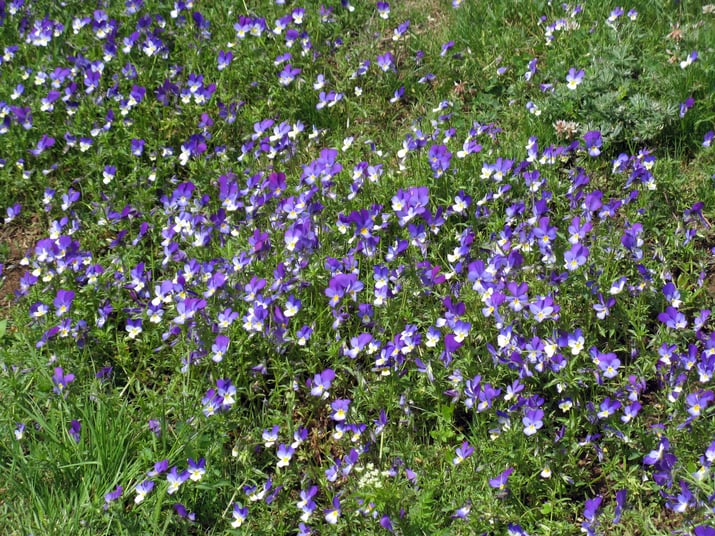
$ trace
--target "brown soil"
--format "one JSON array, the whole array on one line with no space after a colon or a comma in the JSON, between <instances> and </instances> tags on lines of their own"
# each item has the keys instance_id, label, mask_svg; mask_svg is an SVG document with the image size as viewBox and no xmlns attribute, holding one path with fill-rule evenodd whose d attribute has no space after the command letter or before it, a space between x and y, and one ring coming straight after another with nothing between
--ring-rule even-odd
<instances>
[{"instance_id":1,"label":"brown soil","mask_svg":"<svg viewBox=\"0 0 715 536\"><path fill-rule=\"evenodd\" d=\"M20 265L20 261L28 250L32 248L39 239L46 234L45 228L40 215L32 215L29 219L19 222L12 222L7 225L0 226L0 243L6 251L4 258L0 259L4 266L3 279L0 283L0 318L7 318L10 314L11 307L15 300L15 291L20 288L20 280L25 272L25 268Z\"/></svg>"}]
</instances>

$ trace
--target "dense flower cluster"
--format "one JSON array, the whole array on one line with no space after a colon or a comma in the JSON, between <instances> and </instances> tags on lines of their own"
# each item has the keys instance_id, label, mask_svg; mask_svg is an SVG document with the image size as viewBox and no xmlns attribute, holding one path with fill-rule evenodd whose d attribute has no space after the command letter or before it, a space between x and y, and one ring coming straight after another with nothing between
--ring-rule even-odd
<instances>
[{"instance_id":1,"label":"dense flower cluster","mask_svg":"<svg viewBox=\"0 0 715 536\"><path fill-rule=\"evenodd\" d=\"M501 151L502 128L495 122L453 121L454 103L441 100L427 120L408 126L400 146L390 155L356 131L340 144L315 117L341 112L374 83L413 76L415 85L429 83L435 75L415 77L403 66L405 49L395 47L360 61L351 78L342 81L321 66L323 27L353 12L349 3L317 9L272 5L276 20L247 14L234 17L230 39L208 65L176 65L175 36L190 33L198 51L219 26L192 1L176 2L167 17L149 12L142 0L128 0L120 19L100 8L65 25L14 0L0 6L0 19L19 28L19 43L4 47L2 68L19 81L0 105L0 133L23 140L22 154L12 163L24 181L48 176L88 158L94 175L68 183L48 182L41 201L50 229L20 261L25 270L16 295L26 309L36 352L53 356L45 373L54 405L71 404L92 379L78 356L95 353L101 368L93 381L113 383L123 395L150 369L159 394L165 378L180 378L186 413L147 416L153 449L161 442L166 450L147 470L97 490L105 511L142 514L142 503L177 495L189 502L172 504L182 523L202 523L200 493L230 486L221 527L242 528L277 503L290 503L299 535L357 515L392 534L409 525L405 504L384 499L389 489L420 496L423 467L390 445L389 433L413 432L419 407L411 399L421 388L451 418L484 423L491 441L517 444L551 462L534 473L549 485L569 441L602 461L610 444L643 449L635 467L672 512L713 517L715 442L700 446L700 458L679 459L668 436L704 426L714 402L715 332L709 328L710 308L693 309L692 289L673 273L645 216L658 186L655 155L649 150L610 153L605 133L589 126L561 146L535 134L513 155ZM442 472L449 475L473 464L498 505L507 502L532 475L512 460L482 460L475 435L460 423L442 436L452 442ZM631 500L625 489L609 490L586 500L577 523L586 534L600 534L607 523L619 523ZM537 91L577 94L599 74L572 66L553 83L541 76L541 59L532 58L520 82L543 85ZM270 99L285 93L312 99L304 117L279 112L243 113L257 86ZM241 56L276 52L264 74L237 92L221 85ZM549 47L579 27L583 7L564 5L565 16L540 22ZM709 226L699 202L680 217L673 235L684 248ZM472 507L488 499L454 496L441 523L469 521ZM78 449L94 441L85 417L71 418L66 430ZM615 8L604 22L612 31L638 20L638 12ZM656 393L665 393L667 419L656 423L643 416ZM56 46L73 50L64 57L48 55L31 68L17 62ZM487 518L512 534L529 534L502 513ZM394 47L409 37L409 20L390 30ZM375 15L387 25L395 14L388 2L376 2ZM183 426L191 431L187 445L166 446ZM651 325L632 325L633 310L648 311ZM409 95L403 82L388 101L396 107ZM234 431L233 427L252 410L254 429ZM13 430L16 441L34 440L23 422ZM6 209L5 225L17 219L23 208L17 203ZM679 106L681 119L697 104L690 96ZM440 59L458 53L452 40L441 47ZM695 50L679 63L684 70L700 60ZM391 401L370 398L374 388L395 395ZM106 157L112 143L122 143L118 158ZM524 104L537 119L542 110L530 100ZM342 46L339 37L328 43L326 54ZM706 151L714 137L711 130L701 144Z\"/></svg>"}]
</instances>

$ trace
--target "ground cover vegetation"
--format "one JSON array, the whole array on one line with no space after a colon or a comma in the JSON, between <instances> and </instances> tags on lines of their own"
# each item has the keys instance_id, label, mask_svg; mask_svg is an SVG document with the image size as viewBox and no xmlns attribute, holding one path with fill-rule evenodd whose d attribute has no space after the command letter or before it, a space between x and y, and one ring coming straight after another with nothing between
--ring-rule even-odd
<instances>
[{"instance_id":1,"label":"ground cover vegetation","mask_svg":"<svg viewBox=\"0 0 715 536\"><path fill-rule=\"evenodd\" d=\"M715 296L715 151L715 6L692 2L572 3L534 1L276 2L0 0L0 181L2 296L0 335L0 529L3 534L615 534L715 535L714 334L711 313Z\"/></svg>"}]
</instances>

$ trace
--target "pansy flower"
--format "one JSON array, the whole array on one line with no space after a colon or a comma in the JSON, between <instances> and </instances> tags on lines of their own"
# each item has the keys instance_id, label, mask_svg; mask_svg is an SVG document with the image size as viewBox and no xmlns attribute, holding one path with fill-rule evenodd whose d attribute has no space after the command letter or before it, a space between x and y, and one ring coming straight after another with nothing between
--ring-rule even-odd
<instances>
[{"instance_id":1,"label":"pansy flower","mask_svg":"<svg viewBox=\"0 0 715 536\"><path fill-rule=\"evenodd\" d=\"M698 59L698 55L697 51L692 51L684 60L680 62L680 65L681 69L685 69L691 65Z\"/></svg>"},{"instance_id":2,"label":"pansy flower","mask_svg":"<svg viewBox=\"0 0 715 536\"><path fill-rule=\"evenodd\" d=\"M389 18L390 10L390 6L388 2L378 1L376 7L379 17L386 20Z\"/></svg>"},{"instance_id":3,"label":"pansy flower","mask_svg":"<svg viewBox=\"0 0 715 536\"><path fill-rule=\"evenodd\" d=\"M489 479L489 483L490 487L494 488L500 491L505 490L508 480L514 469L510 467L496 477Z\"/></svg>"},{"instance_id":4,"label":"pansy flower","mask_svg":"<svg viewBox=\"0 0 715 536\"><path fill-rule=\"evenodd\" d=\"M213 353L212 352L211 360L217 363L222 361L229 347L230 339L223 335L217 335L211 349Z\"/></svg>"},{"instance_id":5,"label":"pansy flower","mask_svg":"<svg viewBox=\"0 0 715 536\"><path fill-rule=\"evenodd\" d=\"M125 328L127 332L129 340L137 339L138 335L142 333L142 319L128 319L126 323L126 327Z\"/></svg>"},{"instance_id":6,"label":"pansy flower","mask_svg":"<svg viewBox=\"0 0 715 536\"><path fill-rule=\"evenodd\" d=\"M715 398L715 394L709 390L700 391L687 395L686 399L686 403L688 407L688 412L691 416L696 417L700 416L707 407Z\"/></svg>"},{"instance_id":7,"label":"pansy flower","mask_svg":"<svg viewBox=\"0 0 715 536\"><path fill-rule=\"evenodd\" d=\"M123 490L122 486L117 485L113 491L106 493L104 497L105 501L104 510L107 510L112 502L116 501L122 496Z\"/></svg>"},{"instance_id":8,"label":"pansy flower","mask_svg":"<svg viewBox=\"0 0 715 536\"><path fill-rule=\"evenodd\" d=\"M191 457L188 460L188 469L189 477L192 481L196 482L200 480L206 472L206 462L204 458L200 458L198 461L194 461Z\"/></svg>"},{"instance_id":9,"label":"pansy flower","mask_svg":"<svg viewBox=\"0 0 715 536\"><path fill-rule=\"evenodd\" d=\"M315 485L311 486L311 487L300 492L300 500L296 504L297 508L302 511L301 520L305 522L308 520L317 506L313 499L318 492L319 488Z\"/></svg>"},{"instance_id":10,"label":"pansy flower","mask_svg":"<svg viewBox=\"0 0 715 536\"><path fill-rule=\"evenodd\" d=\"M65 314L70 310L75 294L73 291L65 290L59 290L57 293L53 303L54 303L56 309L55 313L58 318L62 317Z\"/></svg>"},{"instance_id":11,"label":"pansy flower","mask_svg":"<svg viewBox=\"0 0 715 536\"><path fill-rule=\"evenodd\" d=\"M387 51L385 54L377 56L377 64L380 70L384 72L391 70L396 70L394 66L394 57L391 52Z\"/></svg>"},{"instance_id":12,"label":"pansy flower","mask_svg":"<svg viewBox=\"0 0 715 536\"><path fill-rule=\"evenodd\" d=\"M602 496L595 496L597 497L585 501L583 516L584 520L581 526L583 532L587 533L590 536L596 536L595 528L597 523L597 518L602 500Z\"/></svg>"},{"instance_id":13,"label":"pansy flower","mask_svg":"<svg viewBox=\"0 0 715 536\"><path fill-rule=\"evenodd\" d=\"M681 119L685 117L686 113L694 106L695 102L696 101L692 98L694 97L690 97L680 104L679 116Z\"/></svg>"},{"instance_id":14,"label":"pansy flower","mask_svg":"<svg viewBox=\"0 0 715 536\"><path fill-rule=\"evenodd\" d=\"M289 465L295 451L294 447L290 446L291 445L280 444L277 450L277 455L278 459L277 468L286 467Z\"/></svg>"},{"instance_id":15,"label":"pansy flower","mask_svg":"<svg viewBox=\"0 0 715 536\"><path fill-rule=\"evenodd\" d=\"M169 485L166 492L170 495L174 494L187 479L189 478L190 474L187 470L179 472L177 467L173 466L169 473L167 475L167 481Z\"/></svg>"},{"instance_id":16,"label":"pansy flower","mask_svg":"<svg viewBox=\"0 0 715 536\"><path fill-rule=\"evenodd\" d=\"M557 319L559 316L560 306L554 303L553 299L549 296L539 296L534 302L529 304L529 310L537 321L539 323L549 319Z\"/></svg>"},{"instance_id":17,"label":"pansy flower","mask_svg":"<svg viewBox=\"0 0 715 536\"><path fill-rule=\"evenodd\" d=\"M23 439L25 431L26 425L23 423L17 423L15 428L14 431L14 436L17 441L19 441Z\"/></svg>"},{"instance_id":18,"label":"pansy flower","mask_svg":"<svg viewBox=\"0 0 715 536\"><path fill-rule=\"evenodd\" d=\"M332 525L337 523L341 514L341 506L339 497L335 496L332 501L332 507L324 510L325 518L326 522Z\"/></svg>"},{"instance_id":19,"label":"pansy flower","mask_svg":"<svg viewBox=\"0 0 715 536\"><path fill-rule=\"evenodd\" d=\"M332 412L331 417L334 421L338 422L343 421L346 419L350 404L351 401L348 399L337 399L331 403Z\"/></svg>"},{"instance_id":20,"label":"pansy flower","mask_svg":"<svg viewBox=\"0 0 715 536\"><path fill-rule=\"evenodd\" d=\"M74 374L65 374L62 367L58 367L54 369L54 374L52 378L52 381L54 385L53 390L56 394L64 395L69 384L73 382L75 378Z\"/></svg>"},{"instance_id":21,"label":"pansy flower","mask_svg":"<svg viewBox=\"0 0 715 536\"><path fill-rule=\"evenodd\" d=\"M456 449L456 455L452 461L453 465L459 465L474 452L474 448L470 446L468 442L464 441L461 446Z\"/></svg>"},{"instance_id":22,"label":"pansy flower","mask_svg":"<svg viewBox=\"0 0 715 536\"><path fill-rule=\"evenodd\" d=\"M248 508L243 506L239 503L234 503L232 513L232 520L231 524L232 528L239 528L244 523L248 516Z\"/></svg>"},{"instance_id":23,"label":"pansy flower","mask_svg":"<svg viewBox=\"0 0 715 536\"><path fill-rule=\"evenodd\" d=\"M683 329L687 327L687 320L684 314L677 310L675 307L669 306L666 310L658 315L658 320L671 329Z\"/></svg>"},{"instance_id":24,"label":"pansy flower","mask_svg":"<svg viewBox=\"0 0 715 536\"><path fill-rule=\"evenodd\" d=\"M612 415L621 408L622 404L617 400L613 400L609 397L606 397L600 405L600 410L597 414L599 419L606 419Z\"/></svg>"},{"instance_id":25,"label":"pansy flower","mask_svg":"<svg viewBox=\"0 0 715 536\"><path fill-rule=\"evenodd\" d=\"M618 369L621 363L620 361L614 353L607 353L605 354L600 354L599 359L598 365L604 376L605 377L610 379L616 377L618 374Z\"/></svg>"},{"instance_id":26,"label":"pansy flower","mask_svg":"<svg viewBox=\"0 0 715 536\"><path fill-rule=\"evenodd\" d=\"M73 438L75 442L79 443L81 438L81 423L77 420L72 420L68 431L71 437Z\"/></svg>"},{"instance_id":27,"label":"pansy flower","mask_svg":"<svg viewBox=\"0 0 715 536\"><path fill-rule=\"evenodd\" d=\"M681 480L680 483L680 493L677 495L667 495L666 507L676 512L681 513L685 512L687 509L696 505L696 499L685 481Z\"/></svg>"},{"instance_id":28,"label":"pansy flower","mask_svg":"<svg viewBox=\"0 0 715 536\"><path fill-rule=\"evenodd\" d=\"M539 409L527 409L523 418L522 417L522 422L524 426L524 434L528 436L536 434L539 429L543 427L543 420L544 414L543 410Z\"/></svg>"},{"instance_id":29,"label":"pansy flower","mask_svg":"<svg viewBox=\"0 0 715 536\"><path fill-rule=\"evenodd\" d=\"M284 86L288 86L302 71L300 68L294 68L289 62L284 68L279 75L279 83Z\"/></svg>"},{"instance_id":30,"label":"pansy flower","mask_svg":"<svg viewBox=\"0 0 715 536\"><path fill-rule=\"evenodd\" d=\"M134 501L136 504L140 504L153 489L155 485L154 481L149 480L145 480L138 484L135 488L136 495Z\"/></svg>"},{"instance_id":31,"label":"pansy flower","mask_svg":"<svg viewBox=\"0 0 715 536\"><path fill-rule=\"evenodd\" d=\"M217 395L219 398L221 406L221 410L227 410L235 404L236 400L236 388L233 384L230 379L218 379L216 384L217 386Z\"/></svg>"},{"instance_id":32,"label":"pansy flower","mask_svg":"<svg viewBox=\"0 0 715 536\"><path fill-rule=\"evenodd\" d=\"M566 77L567 86L569 90L575 90L582 82L585 74L585 70L577 70L574 68L570 68L568 73Z\"/></svg>"}]
</instances>

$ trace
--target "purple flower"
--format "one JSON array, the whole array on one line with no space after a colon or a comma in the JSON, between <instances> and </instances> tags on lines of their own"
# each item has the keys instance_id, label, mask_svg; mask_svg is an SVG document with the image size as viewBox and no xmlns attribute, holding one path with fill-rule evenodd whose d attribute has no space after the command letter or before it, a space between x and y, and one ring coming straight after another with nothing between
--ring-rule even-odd
<instances>
[{"instance_id":1,"label":"purple flower","mask_svg":"<svg viewBox=\"0 0 715 536\"><path fill-rule=\"evenodd\" d=\"M279 75L279 83L284 86L288 86L301 72L301 69L295 68L289 63L284 68Z\"/></svg>"},{"instance_id":2,"label":"purple flower","mask_svg":"<svg viewBox=\"0 0 715 536\"><path fill-rule=\"evenodd\" d=\"M75 294L73 291L63 290L59 290L57 293L53 303L55 304L56 309L55 313L58 318L61 317L70 310Z\"/></svg>"},{"instance_id":3,"label":"purple flower","mask_svg":"<svg viewBox=\"0 0 715 536\"><path fill-rule=\"evenodd\" d=\"M148 427L150 431L156 435L158 438L161 434L161 424L159 420L155 419L149 419L148 423Z\"/></svg>"},{"instance_id":4,"label":"purple flower","mask_svg":"<svg viewBox=\"0 0 715 536\"><path fill-rule=\"evenodd\" d=\"M264 447L269 448L273 446L277 440L280 429L279 425L275 425L270 429L265 429L262 434L262 438L264 442Z\"/></svg>"},{"instance_id":5,"label":"purple flower","mask_svg":"<svg viewBox=\"0 0 715 536\"><path fill-rule=\"evenodd\" d=\"M504 490L508 482L508 477L514 472L512 467L506 469L506 470L496 477L489 480L489 485L493 488L500 490Z\"/></svg>"},{"instance_id":6,"label":"purple flower","mask_svg":"<svg viewBox=\"0 0 715 536\"><path fill-rule=\"evenodd\" d=\"M24 423L17 423L16 427L14 431L14 435L16 440L19 441L24 437L24 434L26 426Z\"/></svg>"},{"instance_id":7,"label":"purple flower","mask_svg":"<svg viewBox=\"0 0 715 536\"><path fill-rule=\"evenodd\" d=\"M186 508L183 504L179 503L175 503L173 506L178 516L182 518L187 519L190 521L195 521L195 513L192 512L188 512Z\"/></svg>"},{"instance_id":8,"label":"purple flower","mask_svg":"<svg viewBox=\"0 0 715 536\"><path fill-rule=\"evenodd\" d=\"M450 161L453 154L443 145L432 145L429 150L428 157L430 165L434 173L434 177L437 178L441 177L444 172L450 167Z\"/></svg>"},{"instance_id":9,"label":"purple flower","mask_svg":"<svg viewBox=\"0 0 715 536\"><path fill-rule=\"evenodd\" d=\"M658 320L665 324L668 328L673 329L683 329L687 327L687 320L684 314L679 311L676 308L669 306L666 310L658 315Z\"/></svg>"},{"instance_id":10,"label":"purple flower","mask_svg":"<svg viewBox=\"0 0 715 536\"><path fill-rule=\"evenodd\" d=\"M627 490L623 489L616 492L615 496L615 500L616 504L614 514L613 523L616 524L620 521L622 513L625 507L626 502Z\"/></svg>"},{"instance_id":11,"label":"purple flower","mask_svg":"<svg viewBox=\"0 0 715 536\"><path fill-rule=\"evenodd\" d=\"M474 451L473 447L471 447L467 441L464 441L461 446L456 449L456 455L453 459L453 465L457 465L463 462L467 458L472 455Z\"/></svg>"},{"instance_id":12,"label":"purple flower","mask_svg":"<svg viewBox=\"0 0 715 536\"><path fill-rule=\"evenodd\" d=\"M333 411L331 415L332 419L337 422L344 421L346 418L349 407L351 401L348 399L337 399L331 403L331 407Z\"/></svg>"},{"instance_id":13,"label":"purple flower","mask_svg":"<svg viewBox=\"0 0 715 536\"><path fill-rule=\"evenodd\" d=\"M135 339L142 331L142 319L128 319L125 328L128 334L128 339Z\"/></svg>"},{"instance_id":14,"label":"purple flower","mask_svg":"<svg viewBox=\"0 0 715 536\"><path fill-rule=\"evenodd\" d=\"M447 52L452 48L454 47L454 41L450 41L446 43L445 43L441 46L441 50L440 55L442 57L446 56Z\"/></svg>"},{"instance_id":15,"label":"purple flower","mask_svg":"<svg viewBox=\"0 0 715 536\"><path fill-rule=\"evenodd\" d=\"M621 421L625 423L629 422L637 416L642 406L641 402L635 401L628 405L623 408L623 416L621 416Z\"/></svg>"},{"instance_id":16,"label":"purple flower","mask_svg":"<svg viewBox=\"0 0 715 536\"><path fill-rule=\"evenodd\" d=\"M28 151L30 153L34 156L38 156L48 149L55 145L55 139L45 134L44 133L42 137L37 143L36 148Z\"/></svg>"},{"instance_id":17,"label":"purple flower","mask_svg":"<svg viewBox=\"0 0 715 536\"><path fill-rule=\"evenodd\" d=\"M600 405L600 410L597 414L599 419L606 419L612 415L621 408L621 404L619 401L610 399L609 397L606 397Z\"/></svg>"},{"instance_id":18,"label":"purple flower","mask_svg":"<svg viewBox=\"0 0 715 536\"><path fill-rule=\"evenodd\" d=\"M693 98L689 97L687 100L680 104L680 106L679 117L682 119L690 109L694 106L695 102Z\"/></svg>"},{"instance_id":19,"label":"purple flower","mask_svg":"<svg viewBox=\"0 0 715 536\"><path fill-rule=\"evenodd\" d=\"M686 400L688 407L688 412L691 416L696 417L700 416L701 414L715 398L715 394L709 390L701 391L687 395Z\"/></svg>"},{"instance_id":20,"label":"purple flower","mask_svg":"<svg viewBox=\"0 0 715 536\"><path fill-rule=\"evenodd\" d=\"M586 500L583 513L583 517L589 522L592 523L596 520L602 500L602 497L598 496L588 500Z\"/></svg>"},{"instance_id":21,"label":"purple flower","mask_svg":"<svg viewBox=\"0 0 715 536\"><path fill-rule=\"evenodd\" d=\"M600 131L589 131L584 134L584 139L585 147L589 155L593 157L599 156L601 152L602 143L602 139Z\"/></svg>"},{"instance_id":22,"label":"purple flower","mask_svg":"<svg viewBox=\"0 0 715 536\"><path fill-rule=\"evenodd\" d=\"M472 505L471 501L467 500L462 507L458 508L455 512L450 518L457 519L467 519L470 513Z\"/></svg>"},{"instance_id":23,"label":"purple flower","mask_svg":"<svg viewBox=\"0 0 715 536\"><path fill-rule=\"evenodd\" d=\"M301 346L305 346L312 334L313 330L311 326L303 325L296 333L296 342Z\"/></svg>"},{"instance_id":24,"label":"purple flower","mask_svg":"<svg viewBox=\"0 0 715 536\"><path fill-rule=\"evenodd\" d=\"M75 377L74 374L64 374L62 367L58 367L54 369L54 374L52 378L54 385L53 391L57 394L65 394L66 389L70 383L74 381Z\"/></svg>"},{"instance_id":25,"label":"purple flower","mask_svg":"<svg viewBox=\"0 0 715 536\"><path fill-rule=\"evenodd\" d=\"M538 297L534 302L529 304L529 310L537 321L539 323L549 319L558 319L559 316L560 306L554 303L553 298L547 296L545 297Z\"/></svg>"},{"instance_id":26,"label":"purple flower","mask_svg":"<svg viewBox=\"0 0 715 536\"><path fill-rule=\"evenodd\" d=\"M508 536L528 536L528 534L521 526L517 524L509 523L508 528L508 533L507 531Z\"/></svg>"},{"instance_id":27,"label":"purple flower","mask_svg":"<svg viewBox=\"0 0 715 536\"><path fill-rule=\"evenodd\" d=\"M229 337L222 335L217 335L216 339L212 346L211 351L213 352L211 357L212 361L217 363L222 361L228 349L230 341Z\"/></svg>"},{"instance_id":28,"label":"purple flower","mask_svg":"<svg viewBox=\"0 0 715 536\"><path fill-rule=\"evenodd\" d=\"M5 212L8 215L5 219L5 223L9 223L20 215L20 211L22 210L22 206L20 203L16 203L12 206L7 208Z\"/></svg>"},{"instance_id":29,"label":"purple flower","mask_svg":"<svg viewBox=\"0 0 715 536\"><path fill-rule=\"evenodd\" d=\"M620 361L614 353L607 353L605 354L600 354L598 357L598 365L603 373L604 377L609 378L615 378L618 374L618 369L622 363Z\"/></svg>"},{"instance_id":30,"label":"purple flower","mask_svg":"<svg viewBox=\"0 0 715 536\"><path fill-rule=\"evenodd\" d=\"M388 2L381 1L377 1L376 7L379 17L383 19L388 19L390 11L390 6Z\"/></svg>"},{"instance_id":31,"label":"purple flower","mask_svg":"<svg viewBox=\"0 0 715 536\"><path fill-rule=\"evenodd\" d=\"M216 394L215 389L209 389L206 393L202 399L203 412L206 417L210 417L217 413L220 409L221 405L221 399Z\"/></svg>"},{"instance_id":32,"label":"purple flower","mask_svg":"<svg viewBox=\"0 0 715 536\"><path fill-rule=\"evenodd\" d=\"M397 26L393 31L393 35L392 37L393 41L397 41L405 35L409 28L411 23L408 19Z\"/></svg>"},{"instance_id":33,"label":"purple flower","mask_svg":"<svg viewBox=\"0 0 715 536\"><path fill-rule=\"evenodd\" d=\"M167 475L167 481L169 484L167 492L170 495L176 492L179 488L189 477L189 471L185 471L179 472L177 467L173 466L169 473Z\"/></svg>"},{"instance_id":34,"label":"purple flower","mask_svg":"<svg viewBox=\"0 0 715 536\"><path fill-rule=\"evenodd\" d=\"M568 73L566 77L567 87L571 90L575 90L582 82L585 74L585 70L576 70L575 68L571 68Z\"/></svg>"},{"instance_id":35,"label":"purple flower","mask_svg":"<svg viewBox=\"0 0 715 536\"><path fill-rule=\"evenodd\" d=\"M336 524L340 516L341 512L341 507L339 497L335 496L332 501L332 508L324 509L325 518L326 522L332 525Z\"/></svg>"},{"instance_id":36,"label":"purple flower","mask_svg":"<svg viewBox=\"0 0 715 536\"><path fill-rule=\"evenodd\" d=\"M79 443L81 438L81 426L80 422L76 420L72 420L69 429L69 433L75 441L75 442Z\"/></svg>"},{"instance_id":37,"label":"purple flower","mask_svg":"<svg viewBox=\"0 0 715 536\"><path fill-rule=\"evenodd\" d=\"M234 528L239 528L245 521L248 515L248 508L243 506L239 503L234 503L232 513L232 519L231 526Z\"/></svg>"},{"instance_id":38,"label":"purple flower","mask_svg":"<svg viewBox=\"0 0 715 536\"><path fill-rule=\"evenodd\" d=\"M104 497L105 501L104 509L107 510L111 502L118 500L121 496L123 492L123 488L118 484L113 491L106 493Z\"/></svg>"},{"instance_id":39,"label":"purple flower","mask_svg":"<svg viewBox=\"0 0 715 536\"><path fill-rule=\"evenodd\" d=\"M521 419L524 426L524 434L528 436L536 434L539 429L543 427L543 422L544 412L540 409L526 409L525 416Z\"/></svg>"},{"instance_id":40,"label":"purple flower","mask_svg":"<svg viewBox=\"0 0 715 536\"><path fill-rule=\"evenodd\" d=\"M343 98L344 95L342 93L338 93L334 91L330 91L326 93L324 90L319 93L319 101L316 105L316 109L322 109L326 107L332 107Z\"/></svg>"},{"instance_id":41,"label":"purple flower","mask_svg":"<svg viewBox=\"0 0 715 536\"><path fill-rule=\"evenodd\" d=\"M236 387L232 383L230 379L217 379L217 396L220 402L221 410L224 411L228 409L235 404L236 398Z\"/></svg>"},{"instance_id":42,"label":"purple flower","mask_svg":"<svg viewBox=\"0 0 715 536\"><path fill-rule=\"evenodd\" d=\"M325 295L330 299L330 306L335 308L343 297L347 294L353 297L358 292L364 288L363 283L358 280L356 275L352 273L348 274L339 274L332 277L325 291Z\"/></svg>"},{"instance_id":43,"label":"purple flower","mask_svg":"<svg viewBox=\"0 0 715 536\"><path fill-rule=\"evenodd\" d=\"M589 253L589 249L578 243L572 246L564 255L565 267L567 271L572 271L583 265L587 261Z\"/></svg>"},{"instance_id":44,"label":"purple flower","mask_svg":"<svg viewBox=\"0 0 715 536\"><path fill-rule=\"evenodd\" d=\"M231 51L226 52L222 50L218 54L218 66L217 68L220 72L229 66L233 59L233 55Z\"/></svg>"},{"instance_id":45,"label":"purple flower","mask_svg":"<svg viewBox=\"0 0 715 536\"><path fill-rule=\"evenodd\" d=\"M196 482L200 480L206 472L206 462L205 458L201 458L197 461L194 461L191 457L188 460L188 469L189 477L192 481Z\"/></svg>"},{"instance_id":46,"label":"purple flower","mask_svg":"<svg viewBox=\"0 0 715 536\"><path fill-rule=\"evenodd\" d=\"M550 249L550 247L556 238L558 229L554 226L550 226L550 220L548 216L540 217L538 224L532 231L534 239L536 239L539 247L542 253L547 253Z\"/></svg>"},{"instance_id":47,"label":"purple flower","mask_svg":"<svg viewBox=\"0 0 715 536\"><path fill-rule=\"evenodd\" d=\"M624 10L621 6L616 6L610 13L608 18L607 19L607 23L611 24L614 22L624 14Z\"/></svg>"},{"instance_id":48,"label":"purple flower","mask_svg":"<svg viewBox=\"0 0 715 536\"><path fill-rule=\"evenodd\" d=\"M651 451L644 457L643 462L646 465L654 465L659 462L663 459L665 455L669 450L670 445L668 439L663 436L660 441L657 449Z\"/></svg>"},{"instance_id":49,"label":"purple flower","mask_svg":"<svg viewBox=\"0 0 715 536\"><path fill-rule=\"evenodd\" d=\"M681 513L685 512L690 507L695 506L695 499L686 482L681 479L680 484L681 492L676 496L671 496L665 495L669 498L666 502L666 506L676 512Z\"/></svg>"},{"instance_id":50,"label":"purple flower","mask_svg":"<svg viewBox=\"0 0 715 536\"><path fill-rule=\"evenodd\" d=\"M135 490L136 494L135 501L136 504L140 504L153 489L155 485L153 481L149 480L145 480L136 486Z\"/></svg>"},{"instance_id":51,"label":"purple flower","mask_svg":"<svg viewBox=\"0 0 715 536\"><path fill-rule=\"evenodd\" d=\"M331 369L326 369L313 377L312 381L308 380L308 386L311 390L311 395L320 397L325 395L330 387L332 382L335 377L335 372Z\"/></svg>"},{"instance_id":52,"label":"purple flower","mask_svg":"<svg viewBox=\"0 0 715 536\"><path fill-rule=\"evenodd\" d=\"M383 55L377 55L377 64L380 69L384 72L391 70L395 70L394 63L394 57L391 52L387 52Z\"/></svg>"},{"instance_id":53,"label":"purple flower","mask_svg":"<svg viewBox=\"0 0 715 536\"><path fill-rule=\"evenodd\" d=\"M294 453L295 453L295 449L291 445L280 444L277 450L277 456L279 460L276 467L285 467L289 465Z\"/></svg>"},{"instance_id":54,"label":"purple flower","mask_svg":"<svg viewBox=\"0 0 715 536\"><path fill-rule=\"evenodd\" d=\"M693 63L698 59L698 55L697 51L693 51L684 59L686 60L681 61L680 64L681 69L685 69Z\"/></svg>"}]
</instances>

